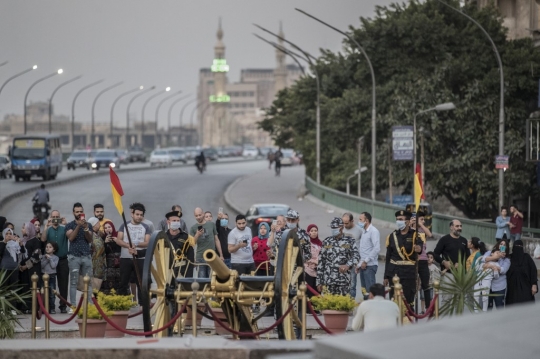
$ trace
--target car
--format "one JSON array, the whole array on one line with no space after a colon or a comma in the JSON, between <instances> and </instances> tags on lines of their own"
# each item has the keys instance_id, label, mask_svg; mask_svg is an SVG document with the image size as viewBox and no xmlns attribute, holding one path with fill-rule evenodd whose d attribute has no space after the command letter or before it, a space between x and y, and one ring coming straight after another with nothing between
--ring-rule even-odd
<instances>
[{"instance_id":1,"label":"car","mask_svg":"<svg viewBox=\"0 0 540 359\"><path fill-rule=\"evenodd\" d=\"M0 178L11 178L12 174L11 161L10 161L8 156L0 156Z\"/></svg>"},{"instance_id":2,"label":"car","mask_svg":"<svg viewBox=\"0 0 540 359\"><path fill-rule=\"evenodd\" d=\"M146 162L146 154L142 148L143 147L137 146L133 146L129 148L129 161L132 162Z\"/></svg>"},{"instance_id":3,"label":"car","mask_svg":"<svg viewBox=\"0 0 540 359\"><path fill-rule=\"evenodd\" d=\"M168 150L162 149L156 149L151 153L150 158L150 165L151 167L156 166L171 166L172 164L172 158Z\"/></svg>"},{"instance_id":4,"label":"car","mask_svg":"<svg viewBox=\"0 0 540 359\"><path fill-rule=\"evenodd\" d=\"M74 150L70 155L67 160L67 169L70 170L70 169L74 170L78 167L83 168L90 169L93 162L93 152L85 150Z\"/></svg>"},{"instance_id":5,"label":"car","mask_svg":"<svg viewBox=\"0 0 540 359\"><path fill-rule=\"evenodd\" d=\"M119 157L121 165L122 164L129 164L130 162L130 154L128 150L124 149L117 149L116 151Z\"/></svg>"},{"instance_id":6,"label":"car","mask_svg":"<svg viewBox=\"0 0 540 359\"><path fill-rule=\"evenodd\" d=\"M281 151L283 155L283 157L281 160L281 165L284 166L293 166L291 165L295 164L294 155L294 151L291 149L282 149Z\"/></svg>"},{"instance_id":7,"label":"car","mask_svg":"<svg viewBox=\"0 0 540 359\"><path fill-rule=\"evenodd\" d=\"M167 149L171 157L173 162L178 162L187 163L187 155L185 151L183 149L179 148L169 148Z\"/></svg>"},{"instance_id":8,"label":"car","mask_svg":"<svg viewBox=\"0 0 540 359\"><path fill-rule=\"evenodd\" d=\"M249 158L255 158L259 156L259 151L256 147L252 146L245 146L243 149L242 153L242 157Z\"/></svg>"},{"instance_id":9,"label":"car","mask_svg":"<svg viewBox=\"0 0 540 359\"><path fill-rule=\"evenodd\" d=\"M213 148L205 148L207 149L203 149L202 153L203 151L206 160L211 161L217 161L218 159L218 151Z\"/></svg>"},{"instance_id":10,"label":"car","mask_svg":"<svg viewBox=\"0 0 540 359\"><path fill-rule=\"evenodd\" d=\"M261 223L265 222L271 225L272 221L276 219L278 215L286 215L288 210L290 209L289 205L283 204L276 204L266 203L264 204L253 204L247 212L246 217L247 227L251 228L254 236L258 233L258 227Z\"/></svg>"},{"instance_id":11,"label":"car","mask_svg":"<svg viewBox=\"0 0 540 359\"><path fill-rule=\"evenodd\" d=\"M98 170L101 168L106 168L111 167L116 169L120 169L120 159L116 151L108 149L99 150L95 151L93 161L90 168Z\"/></svg>"}]
</instances>

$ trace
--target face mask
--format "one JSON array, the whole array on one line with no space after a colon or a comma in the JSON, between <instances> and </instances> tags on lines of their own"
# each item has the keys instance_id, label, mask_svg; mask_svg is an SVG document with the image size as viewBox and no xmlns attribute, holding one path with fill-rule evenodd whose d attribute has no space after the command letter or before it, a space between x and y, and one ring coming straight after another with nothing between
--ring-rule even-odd
<instances>
[{"instance_id":1,"label":"face mask","mask_svg":"<svg viewBox=\"0 0 540 359\"><path fill-rule=\"evenodd\" d=\"M365 223L363 222L357 222L357 227L361 229L364 229L365 225Z\"/></svg>"},{"instance_id":2,"label":"face mask","mask_svg":"<svg viewBox=\"0 0 540 359\"><path fill-rule=\"evenodd\" d=\"M294 223L287 222L287 226L289 229L293 229L297 227L297 225L298 224Z\"/></svg>"},{"instance_id":3,"label":"face mask","mask_svg":"<svg viewBox=\"0 0 540 359\"><path fill-rule=\"evenodd\" d=\"M227 227L228 223L228 219L220 219L220 225L223 227Z\"/></svg>"},{"instance_id":4,"label":"face mask","mask_svg":"<svg viewBox=\"0 0 540 359\"><path fill-rule=\"evenodd\" d=\"M336 237L337 236L340 234L340 229L338 228L334 229L331 229L332 236Z\"/></svg>"},{"instance_id":5,"label":"face mask","mask_svg":"<svg viewBox=\"0 0 540 359\"><path fill-rule=\"evenodd\" d=\"M170 225L170 229L175 230L176 230L180 229L181 225L180 222L174 221L176 222L171 222Z\"/></svg>"},{"instance_id":6,"label":"face mask","mask_svg":"<svg viewBox=\"0 0 540 359\"><path fill-rule=\"evenodd\" d=\"M399 230L403 230L406 226L406 222L402 220L398 220L396 221L396 225L398 229Z\"/></svg>"},{"instance_id":7,"label":"face mask","mask_svg":"<svg viewBox=\"0 0 540 359\"><path fill-rule=\"evenodd\" d=\"M503 245L502 244L499 248L501 252L505 252L506 248L507 247Z\"/></svg>"}]
</instances>

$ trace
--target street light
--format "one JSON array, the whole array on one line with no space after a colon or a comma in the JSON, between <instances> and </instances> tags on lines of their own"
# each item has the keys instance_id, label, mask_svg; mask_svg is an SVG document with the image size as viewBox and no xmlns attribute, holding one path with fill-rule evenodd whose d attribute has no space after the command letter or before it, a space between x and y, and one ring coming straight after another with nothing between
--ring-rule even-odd
<instances>
[{"instance_id":1,"label":"street light","mask_svg":"<svg viewBox=\"0 0 540 359\"><path fill-rule=\"evenodd\" d=\"M452 102L447 102L449 103L444 103L436 105L435 107L420 111L414 115L413 120L413 176L414 180L416 173L417 157L417 153L416 126L416 118L418 115L433 111L441 112L442 111L450 111L456 108ZM413 183L413 199L414 197L414 181ZM423 168L422 171L423 173Z\"/></svg>"},{"instance_id":2,"label":"street light","mask_svg":"<svg viewBox=\"0 0 540 359\"><path fill-rule=\"evenodd\" d=\"M9 61L4 61L6 62L0 63L0 67L5 65L9 63Z\"/></svg>"},{"instance_id":3,"label":"street light","mask_svg":"<svg viewBox=\"0 0 540 359\"><path fill-rule=\"evenodd\" d=\"M5 86L12 80L29 72L37 69L37 65L35 65L30 68L14 75L6 80L2 85L0 88L0 94Z\"/></svg>"},{"instance_id":4,"label":"street light","mask_svg":"<svg viewBox=\"0 0 540 359\"><path fill-rule=\"evenodd\" d=\"M106 88L99 92L95 98L92 105L91 116L91 144L93 149L95 146L95 126L94 128L95 122L95 108L97 101L101 95L110 90L119 86L123 84L123 82L121 81Z\"/></svg>"},{"instance_id":5,"label":"street light","mask_svg":"<svg viewBox=\"0 0 540 359\"><path fill-rule=\"evenodd\" d=\"M49 101L48 118L48 133L51 134L52 130L52 102L55 95L58 90L64 86L81 78L83 76L81 75L60 84L53 92L51 96Z\"/></svg>"},{"instance_id":6,"label":"street light","mask_svg":"<svg viewBox=\"0 0 540 359\"><path fill-rule=\"evenodd\" d=\"M64 70L60 69L55 72L51 74L39 79L32 84L29 88L25 95L24 102L24 116L23 131L26 136L27 130L27 99L30 92L33 87L39 83L45 80L55 76L63 73L63 71Z\"/></svg>"},{"instance_id":7,"label":"street light","mask_svg":"<svg viewBox=\"0 0 540 359\"><path fill-rule=\"evenodd\" d=\"M296 10L313 19L332 29L337 32L345 36L353 43L354 43L364 56L367 62L370 69L372 81L372 119L371 123L372 129L372 146L371 150L372 154L371 163L372 170L371 187L371 199L375 202L376 186L376 83L374 70L370 59L364 49L353 37L346 33L311 15L302 10L295 8Z\"/></svg>"},{"instance_id":8,"label":"street light","mask_svg":"<svg viewBox=\"0 0 540 359\"><path fill-rule=\"evenodd\" d=\"M130 130L130 125L129 112L131 105L134 101L136 99L146 93L155 89L155 85L145 90L142 90L142 85L141 87L141 92L137 94L129 101L126 112L126 118L127 122L126 133L127 145L130 146L131 144L131 140L129 132Z\"/></svg>"},{"instance_id":9,"label":"street light","mask_svg":"<svg viewBox=\"0 0 540 359\"><path fill-rule=\"evenodd\" d=\"M367 167L361 167L360 169L356 169L354 173L350 176L347 178L346 185L346 194L349 195L350 193L350 180L354 177L358 175L359 181L361 178L361 173L367 171Z\"/></svg>"},{"instance_id":10,"label":"street light","mask_svg":"<svg viewBox=\"0 0 540 359\"><path fill-rule=\"evenodd\" d=\"M114 147L113 140L113 125L114 109L116 104L122 97L127 96L127 95L137 91L143 90L144 86L140 86L136 88L125 92L119 95L113 102L113 103L111 107L110 118L110 143L111 147Z\"/></svg>"},{"instance_id":11,"label":"street light","mask_svg":"<svg viewBox=\"0 0 540 359\"><path fill-rule=\"evenodd\" d=\"M72 112L71 131L71 140L72 152L74 149L74 133L75 113L75 104L77 99L79 95L87 89L99 84L105 80L103 79L98 81L97 81L86 86L80 89L76 94L73 100L71 112Z\"/></svg>"},{"instance_id":12,"label":"street light","mask_svg":"<svg viewBox=\"0 0 540 359\"><path fill-rule=\"evenodd\" d=\"M288 55L296 62L300 69L303 75L305 76L305 72L297 57L301 57L301 56L285 48L285 47L275 43L267 40L260 36L256 34L252 34L261 40L269 44L275 48L279 51L283 52L284 54Z\"/></svg>"},{"instance_id":13,"label":"street light","mask_svg":"<svg viewBox=\"0 0 540 359\"><path fill-rule=\"evenodd\" d=\"M170 106L168 111L167 124L167 131L170 137L171 116L172 110L176 104L185 99L192 95L191 94L187 94L187 95L181 97L174 101ZM156 135L157 137L158 128L158 124L157 126L158 120L158 116L159 106L168 98L166 98L159 104L157 109L156 110L156 127L155 132L156 130ZM183 91L179 91L177 94L182 92ZM167 97L170 98L174 96L172 96ZM180 130L180 125L179 128Z\"/></svg>"},{"instance_id":14,"label":"street light","mask_svg":"<svg viewBox=\"0 0 540 359\"><path fill-rule=\"evenodd\" d=\"M159 111L161 106L168 100L182 93L182 91L180 90L166 97L160 101L156 107L155 116L155 124L156 144L158 141L158 129ZM170 116L168 122L167 132L170 136Z\"/></svg>"}]
</instances>

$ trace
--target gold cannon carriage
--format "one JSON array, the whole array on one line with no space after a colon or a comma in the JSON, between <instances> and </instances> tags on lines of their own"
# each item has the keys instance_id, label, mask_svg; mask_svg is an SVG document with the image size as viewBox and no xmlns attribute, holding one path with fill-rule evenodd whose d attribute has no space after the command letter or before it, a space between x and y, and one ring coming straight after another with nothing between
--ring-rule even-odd
<instances>
[{"instance_id":1,"label":"gold cannon carriage","mask_svg":"<svg viewBox=\"0 0 540 359\"><path fill-rule=\"evenodd\" d=\"M282 240L279 247L274 276L239 276L237 271L229 269L213 250L204 251L204 259L212 269L211 278L183 278L178 268L185 264L185 259L177 255L165 232L155 231L151 237L144 262L142 277L142 298L144 330L149 332L153 328L160 328L170 321L185 302L191 307L194 295L198 303L213 300L219 302L227 318L228 325L237 332L250 333L258 333L258 321L263 315L255 316L251 309L253 304L269 305L275 303L276 317L280 318L286 313L290 306L294 304L294 308L277 327L279 339L296 340L294 327L301 328L303 324L299 318L297 302L306 293L298 291L303 279L303 255L296 236L291 236ZM156 336L173 336L172 327L160 333ZM192 287L193 282L198 282L198 288L194 291ZM153 297L156 302L150 304Z\"/></svg>"}]
</instances>

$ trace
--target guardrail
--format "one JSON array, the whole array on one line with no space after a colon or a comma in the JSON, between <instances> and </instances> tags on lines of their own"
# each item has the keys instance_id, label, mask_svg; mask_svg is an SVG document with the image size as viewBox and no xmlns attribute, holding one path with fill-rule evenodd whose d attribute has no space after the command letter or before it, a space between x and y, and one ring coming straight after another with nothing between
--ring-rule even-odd
<instances>
[{"instance_id":1,"label":"guardrail","mask_svg":"<svg viewBox=\"0 0 540 359\"><path fill-rule=\"evenodd\" d=\"M350 195L316 183L314 180L307 176L305 177L305 185L311 195L325 202L350 211L357 213L365 211L370 212L374 218L384 221L391 222L395 221L395 211L403 208L399 206ZM432 225L431 229L434 234L443 235L448 233L449 229L449 222L453 219L457 219L461 221L463 225L462 235L466 238L477 237L489 244L495 244L496 225L492 223L481 222L465 218L455 217L437 213L433 213L432 218ZM536 238L540 237L540 229L532 228L523 228L523 234L524 238Z\"/></svg>"}]
</instances>

